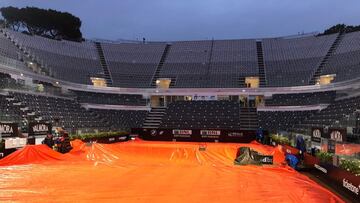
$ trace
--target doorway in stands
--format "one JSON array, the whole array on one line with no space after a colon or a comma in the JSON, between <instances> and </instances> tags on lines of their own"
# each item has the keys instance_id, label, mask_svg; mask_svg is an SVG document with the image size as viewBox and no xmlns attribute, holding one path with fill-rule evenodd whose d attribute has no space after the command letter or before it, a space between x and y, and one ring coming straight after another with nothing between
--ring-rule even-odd
<instances>
[{"instance_id":1,"label":"doorway in stands","mask_svg":"<svg viewBox=\"0 0 360 203\"><path fill-rule=\"evenodd\" d=\"M151 96L150 103L151 107L165 107L166 105L166 101L165 96Z\"/></svg>"}]
</instances>

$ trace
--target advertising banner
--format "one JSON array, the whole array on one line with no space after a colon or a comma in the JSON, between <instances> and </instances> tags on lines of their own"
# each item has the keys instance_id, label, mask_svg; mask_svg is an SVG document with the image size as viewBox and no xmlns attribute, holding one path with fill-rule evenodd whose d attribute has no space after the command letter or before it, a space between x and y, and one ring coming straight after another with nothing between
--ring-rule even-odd
<instances>
[{"instance_id":1,"label":"advertising banner","mask_svg":"<svg viewBox=\"0 0 360 203\"><path fill-rule=\"evenodd\" d=\"M29 137L40 136L45 136L50 133L51 133L52 129L52 125L50 123L44 122L32 122L30 123L29 124Z\"/></svg>"},{"instance_id":2,"label":"advertising banner","mask_svg":"<svg viewBox=\"0 0 360 203\"><path fill-rule=\"evenodd\" d=\"M132 133L140 135L138 136L144 140L171 141L187 141L192 142L190 141L199 142L241 142L246 143L255 140L256 134L256 130L230 130L208 129L149 129L143 128L145 129L132 129Z\"/></svg>"},{"instance_id":3,"label":"advertising banner","mask_svg":"<svg viewBox=\"0 0 360 203\"><path fill-rule=\"evenodd\" d=\"M4 140L4 138L9 138L18 137L18 124L16 123L0 123L0 132L1 136Z\"/></svg>"},{"instance_id":4,"label":"advertising banner","mask_svg":"<svg viewBox=\"0 0 360 203\"><path fill-rule=\"evenodd\" d=\"M321 138L325 136L324 135L323 128L312 128L311 135L311 141L318 143L320 143L321 142Z\"/></svg>"}]
</instances>

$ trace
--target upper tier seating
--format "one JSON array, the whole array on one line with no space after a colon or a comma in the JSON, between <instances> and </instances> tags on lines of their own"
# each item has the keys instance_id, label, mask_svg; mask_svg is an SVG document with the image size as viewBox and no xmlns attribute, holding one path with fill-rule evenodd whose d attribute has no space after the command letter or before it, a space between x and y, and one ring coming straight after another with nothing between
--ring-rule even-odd
<instances>
[{"instance_id":1,"label":"upper tier seating","mask_svg":"<svg viewBox=\"0 0 360 203\"><path fill-rule=\"evenodd\" d=\"M356 77L360 77L360 32L349 33L344 35L338 47L333 55L326 64L323 69L323 74L336 74L334 82L348 80L353 79Z\"/></svg>"},{"instance_id":2,"label":"upper tier seating","mask_svg":"<svg viewBox=\"0 0 360 203\"><path fill-rule=\"evenodd\" d=\"M84 42L80 43L67 41L60 41L48 39L43 37L27 35L9 30L4 30L16 44L24 49L44 66L48 67L55 77L64 80L77 83L88 84L92 84L89 77L103 72L96 49L93 43L89 42Z\"/></svg>"},{"instance_id":3,"label":"upper tier seating","mask_svg":"<svg viewBox=\"0 0 360 203\"><path fill-rule=\"evenodd\" d=\"M162 69L161 68L160 76L167 77L176 77L175 87L186 88L190 87L201 88L212 88L216 87L223 88L227 88L240 87L239 78L242 76L258 76L256 48L256 40L215 40L213 41L194 41L176 42L172 43L171 48Z\"/></svg>"},{"instance_id":4,"label":"upper tier seating","mask_svg":"<svg viewBox=\"0 0 360 203\"><path fill-rule=\"evenodd\" d=\"M2 64L8 66L18 68L16 69L28 70L25 65L23 61L21 61L23 57L22 53L21 52L10 40L5 37L4 33L0 31L0 64Z\"/></svg>"},{"instance_id":5,"label":"upper tier seating","mask_svg":"<svg viewBox=\"0 0 360 203\"><path fill-rule=\"evenodd\" d=\"M21 58L21 54L19 49L8 39L4 36L4 34L0 32L0 55L3 56L13 59L18 60Z\"/></svg>"},{"instance_id":6,"label":"upper tier seating","mask_svg":"<svg viewBox=\"0 0 360 203\"><path fill-rule=\"evenodd\" d=\"M308 85L313 74L335 40L337 35L335 34L319 37L313 37L315 36L292 39L276 38L278 39L263 39L265 69L268 82L268 86L295 86Z\"/></svg>"},{"instance_id":7,"label":"upper tier seating","mask_svg":"<svg viewBox=\"0 0 360 203\"><path fill-rule=\"evenodd\" d=\"M140 44L128 43L118 44L102 43L102 47L104 52L113 81L113 86L124 87L130 87L145 88L150 86L151 82L161 58L165 48L166 44L164 43L158 43Z\"/></svg>"},{"instance_id":8,"label":"upper tier seating","mask_svg":"<svg viewBox=\"0 0 360 203\"><path fill-rule=\"evenodd\" d=\"M256 41L254 40L216 40L213 47L212 54L210 70L210 74L216 74L214 75L223 74L234 74L238 76L257 76L258 74L257 60Z\"/></svg>"},{"instance_id":9,"label":"upper tier seating","mask_svg":"<svg viewBox=\"0 0 360 203\"><path fill-rule=\"evenodd\" d=\"M154 78L168 78L175 79L171 87L180 88L235 88L244 87L244 78L248 76L259 76L256 40L214 40L192 41L177 41L170 44L169 49L165 49L166 43L159 42L155 43L101 43L106 62L113 82L113 86L128 88L150 88ZM278 87L308 85L319 65L335 41L337 34L321 36L311 36L292 38L271 38L262 40L265 76L268 87ZM94 43L85 41L80 43L76 42L53 40L37 36L32 36L4 29L5 34L11 38L13 42L28 53L38 62L49 69L50 74L60 79L83 84L92 84L89 77L97 75L102 75L104 71L101 66L99 54ZM360 77L360 32L346 33L322 69L322 74L336 74L335 82L343 81ZM1 32L0 37L0 64L17 67L25 70L29 70L20 59L25 55ZM166 56L162 62L161 63L162 56Z\"/></svg>"}]
</instances>

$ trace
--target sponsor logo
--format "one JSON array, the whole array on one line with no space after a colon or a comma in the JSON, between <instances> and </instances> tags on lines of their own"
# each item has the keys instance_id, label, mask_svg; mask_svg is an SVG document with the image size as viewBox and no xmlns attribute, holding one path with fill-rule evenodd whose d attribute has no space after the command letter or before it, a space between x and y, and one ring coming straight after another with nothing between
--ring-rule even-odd
<instances>
[{"instance_id":1,"label":"sponsor logo","mask_svg":"<svg viewBox=\"0 0 360 203\"><path fill-rule=\"evenodd\" d=\"M273 162L273 157L271 156L264 156L264 157L260 159L261 163L268 164L272 164Z\"/></svg>"},{"instance_id":2,"label":"sponsor logo","mask_svg":"<svg viewBox=\"0 0 360 203\"><path fill-rule=\"evenodd\" d=\"M13 130L12 126L4 124L0 124L0 133L3 134L11 134L14 132L14 128Z\"/></svg>"},{"instance_id":3,"label":"sponsor logo","mask_svg":"<svg viewBox=\"0 0 360 203\"><path fill-rule=\"evenodd\" d=\"M32 127L34 133L37 132L48 132L49 130L49 129L48 125L43 124L39 124Z\"/></svg>"},{"instance_id":4,"label":"sponsor logo","mask_svg":"<svg viewBox=\"0 0 360 203\"><path fill-rule=\"evenodd\" d=\"M340 131L334 130L336 131L332 131L330 135L330 139L334 140L338 142L342 142L343 141L343 137Z\"/></svg>"},{"instance_id":5,"label":"sponsor logo","mask_svg":"<svg viewBox=\"0 0 360 203\"><path fill-rule=\"evenodd\" d=\"M312 134L313 134L313 137L316 138L321 138L321 131L319 129L315 129Z\"/></svg>"},{"instance_id":6,"label":"sponsor logo","mask_svg":"<svg viewBox=\"0 0 360 203\"><path fill-rule=\"evenodd\" d=\"M125 136L121 136L123 137L118 137L118 140L126 140L128 138Z\"/></svg>"},{"instance_id":7,"label":"sponsor logo","mask_svg":"<svg viewBox=\"0 0 360 203\"><path fill-rule=\"evenodd\" d=\"M115 138L109 138L109 140L110 142L115 141Z\"/></svg>"},{"instance_id":8,"label":"sponsor logo","mask_svg":"<svg viewBox=\"0 0 360 203\"><path fill-rule=\"evenodd\" d=\"M215 130L201 130L200 133L202 135L210 136L208 135L213 136L220 136L221 135L221 131Z\"/></svg>"},{"instance_id":9,"label":"sponsor logo","mask_svg":"<svg viewBox=\"0 0 360 203\"><path fill-rule=\"evenodd\" d=\"M150 133L152 136L156 136L157 135L157 131L155 130L151 130Z\"/></svg>"},{"instance_id":10,"label":"sponsor logo","mask_svg":"<svg viewBox=\"0 0 360 203\"><path fill-rule=\"evenodd\" d=\"M173 130L173 134L176 135L192 135L192 130Z\"/></svg>"},{"instance_id":11,"label":"sponsor logo","mask_svg":"<svg viewBox=\"0 0 360 203\"><path fill-rule=\"evenodd\" d=\"M324 173L327 174L327 169L324 168L316 164L314 164L314 167Z\"/></svg>"},{"instance_id":12,"label":"sponsor logo","mask_svg":"<svg viewBox=\"0 0 360 203\"><path fill-rule=\"evenodd\" d=\"M349 190L357 195L359 195L360 189L360 185L358 186L357 187L350 182L344 178L343 181L343 187L347 188Z\"/></svg>"},{"instance_id":13,"label":"sponsor logo","mask_svg":"<svg viewBox=\"0 0 360 203\"><path fill-rule=\"evenodd\" d=\"M241 132L229 132L228 135L230 137L243 137L243 133Z\"/></svg>"}]
</instances>

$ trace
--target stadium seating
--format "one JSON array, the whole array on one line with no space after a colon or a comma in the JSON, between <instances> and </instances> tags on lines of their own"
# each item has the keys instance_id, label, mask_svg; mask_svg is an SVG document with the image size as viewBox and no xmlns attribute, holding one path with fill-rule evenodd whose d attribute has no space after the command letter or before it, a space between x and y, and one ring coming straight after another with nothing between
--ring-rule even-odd
<instances>
[{"instance_id":1,"label":"stadium seating","mask_svg":"<svg viewBox=\"0 0 360 203\"><path fill-rule=\"evenodd\" d=\"M61 41L53 40L37 36L32 36L9 30L5 30L8 36L21 48L33 57L45 67L48 67L50 72L57 78L67 81L84 84L92 84L89 77L103 72L94 44L90 42L84 42L80 43L67 41Z\"/></svg>"},{"instance_id":2,"label":"stadium seating","mask_svg":"<svg viewBox=\"0 0 360 203\"><path fill-rule=\"evenodd\" d=\"M268 81L268 86L295 86L308 85L311 78L321 61L335 40L336 38L336 34L319 37L313 37L315 36L292 39L277 38L271 39L263 39L265 69Z\"/></svg>"},{"instance_id":3,"label":"stadium seating","mask_svg":"<svg viewBox=\"0 0 360 203\"><path fill-rule=\"evenodd\" d=\"M78 102L81 103L101 104L116 105L138 106L146 106L146 99L142 99L142 95L126 95L112 94L94 93L88 92L74 91L77 97Z\"/></svg>"},{"instance_id":4,"label":"stadium seating","mask_svg":"<svg viewBox=\"0 0 360 203\"><path fill-rule=\"evenodd\" d=\"M0 33L0 55L3 56L13 59L18 60L20 59L22 54L21 53L19 49L9 40L2 34L4 33Z\"/></svg>"},{"instance_id":5,"label":"stadium seating","mask_svg":"<svg viewBox=\"0 0 360 203\"><path fill-rule=\"evenodd\" d=\"M19 84L15 79L11 78L11 76L7 74L1 73L0 71L0 89L10 88L11 89L22 89L24 88L23 85Z\"/></svg>"},{"instance_id":6,"label":"stadium seating","mask_svg":"<svg viewBox=\"0 0 360 203\"><path fill-rule=\"evenodd\" d=\"M110 126L110 130L121 130L133 128L141 128L148 111L140 111L120 110L115 110L91 109L91 111L103 118L108 122Z\"/></svg>"},{"instance_id":7,"label":"stadium seating","mask_svg":"<svg viewBox=\"0 0 360 203\"><path fill-rule=\"evenodd\" d=\"M230 75L235 74L239 76L258 76L256 45L256 40L215 40L212 52L211 64L209 72L212 74L219 75L226 74Z\"/></svg>"},{"instance_id":8,"label":"stadium seating","mask_svg":"<svg viewBox=\"0 0 360 203\"><path fill-rule=\"evenodd\" d=\"M295 125L298 124L303 121L311 115L315 113L317 111L258 111L259 125L262 129L267 130L273 132L292 130Z\"/></svg>"},{"instance_id":9,"label":"stadium seating","mask_svg":"<svg viewBox=\"0 0 360 203\"><path fill-rule=\"evenodd\" d=\"M309 105L324 104L328 104L332 103L336 96L336 92L334 91L330 91L328 92L304 93L302 94L276 94L274 95L270 98L265 100L266 107L267 106L298 106Z\"/></svg>"},{"instance_id":10,"label":"stadium seating","mask_svg":"<svg viewBox=\"0 0 360 203\"><path fill-rule=\"evenodd\" d=\"M308 129L312 127L319 127L330 126L330 127L334 125L338 122L345 118L345 116L349 115L353 113L358 109L360 109L360 97L353 97L351 98L338 100L334 102L326 108L319 112L314 114L296 126L296 128L301 129Z\"/></svg>"},{"instance_id":11,"label":"stadium seating","mask_svg":"<svg viewBox=\"0 0 360 203\"><path fill-rule=\"evenodd\" d=\"M219 40L185 41L170 42L166 50L167 42L151 43L115 43L103 42L101 45L110 75L114 86L128 88L151 88L155 78L170 78L174 80L171 87L180 88L233 88L244 87L244 78L248 76L259 76L256 40ZM314 74L335 41L337 34L321 36L311 36L287 38L276 38L260 39L262 46L264 61L265 78L269 87L297 86L309 84ZM95 43L86 41L80 43L74 42L53 40L37 36L32 36L4 29L5 34L16 44L42 65L48 68L54 77L67 81L84 84L91 84L90 77L96 75L102 75L104 71L101 66ZM360 76L360 46L358 42L360 38L360 32L345 33L333 53L322 67L321 74L336 74L335 82L353 79ZM25 64L19 60L24 53L1 33L0 38L0 63L20 68L26 69Z\"/></svg>"},{"instance_id":12,"label":"stadium seating","mask_svg":"<svg viewBox=\"0 0 360 203\"><path fill-rule=\"evenodd\" d=\"M360 76L360 32L355 32L353 33L349 33L344 36L334 54L329 60L323 70L323 74L336 74L334 82L348 80L353 79Z\"/></svg>"},{"instance_id":13,"label":"stadium seating","mask_svg":"<svg viewBox=\"0 0 360 203\"><path fill-rule=\"evenodd\" d=\"M123 87L135 87L140 88L144 87L149 87L158 65L165 48L166 44L164 43L135 44L133 43L115 44L107 43L102 43L103 51L108 64L108 67L112 77L114 86Z\"/></svg>"},{"instance_id":14,"label":"stadium seating","mask_svg":"<svg viewBox=\"0 0 360 203\"><path fill-rule=\"evenodd\" d=\"M28 94L13 92L9 93L15 100L19 101L35 113L37 117L43 120L52 122L60 126L70 130L75 129L82 129L86 131L94 129L108 128L106 122L102 121L97 115L90 112L81 107L78 103L71 99L68 99L50 96L43 96L32 94ZM55 123L58 119L59 123Z\"/></svg>"},{"instance_id":15,"label":"stadium seating","mask_svg":"<svg viewBox=\"0 0 360 203\"><path fill-rule=\"evenodd\" d=\"M169 105L163 118L160 127L165 128L195 129L252 129L257 128L257 116L256 111L251 111L241 110L239 102L225 101L178 101L170 104ZM254 115L256 119L255 122L250 122L249 120L254 118ZM246 117L241 117L241 112L243 112Z\"/></svg>"},{"instance_id":16,"label":"stadium seating","mask_svg":"<svg viewBox=\"0 0 360 203\"><path fill-rule=\"evenodd\" d=\"M12 122L21 123L22 117L22 113L19 107L18 106L14 106L12 101L7 100L7 97L3 95L0 95L0 110L1 108L0 115L0 121L4 122Z\"/></svg>"}]
</instances>

